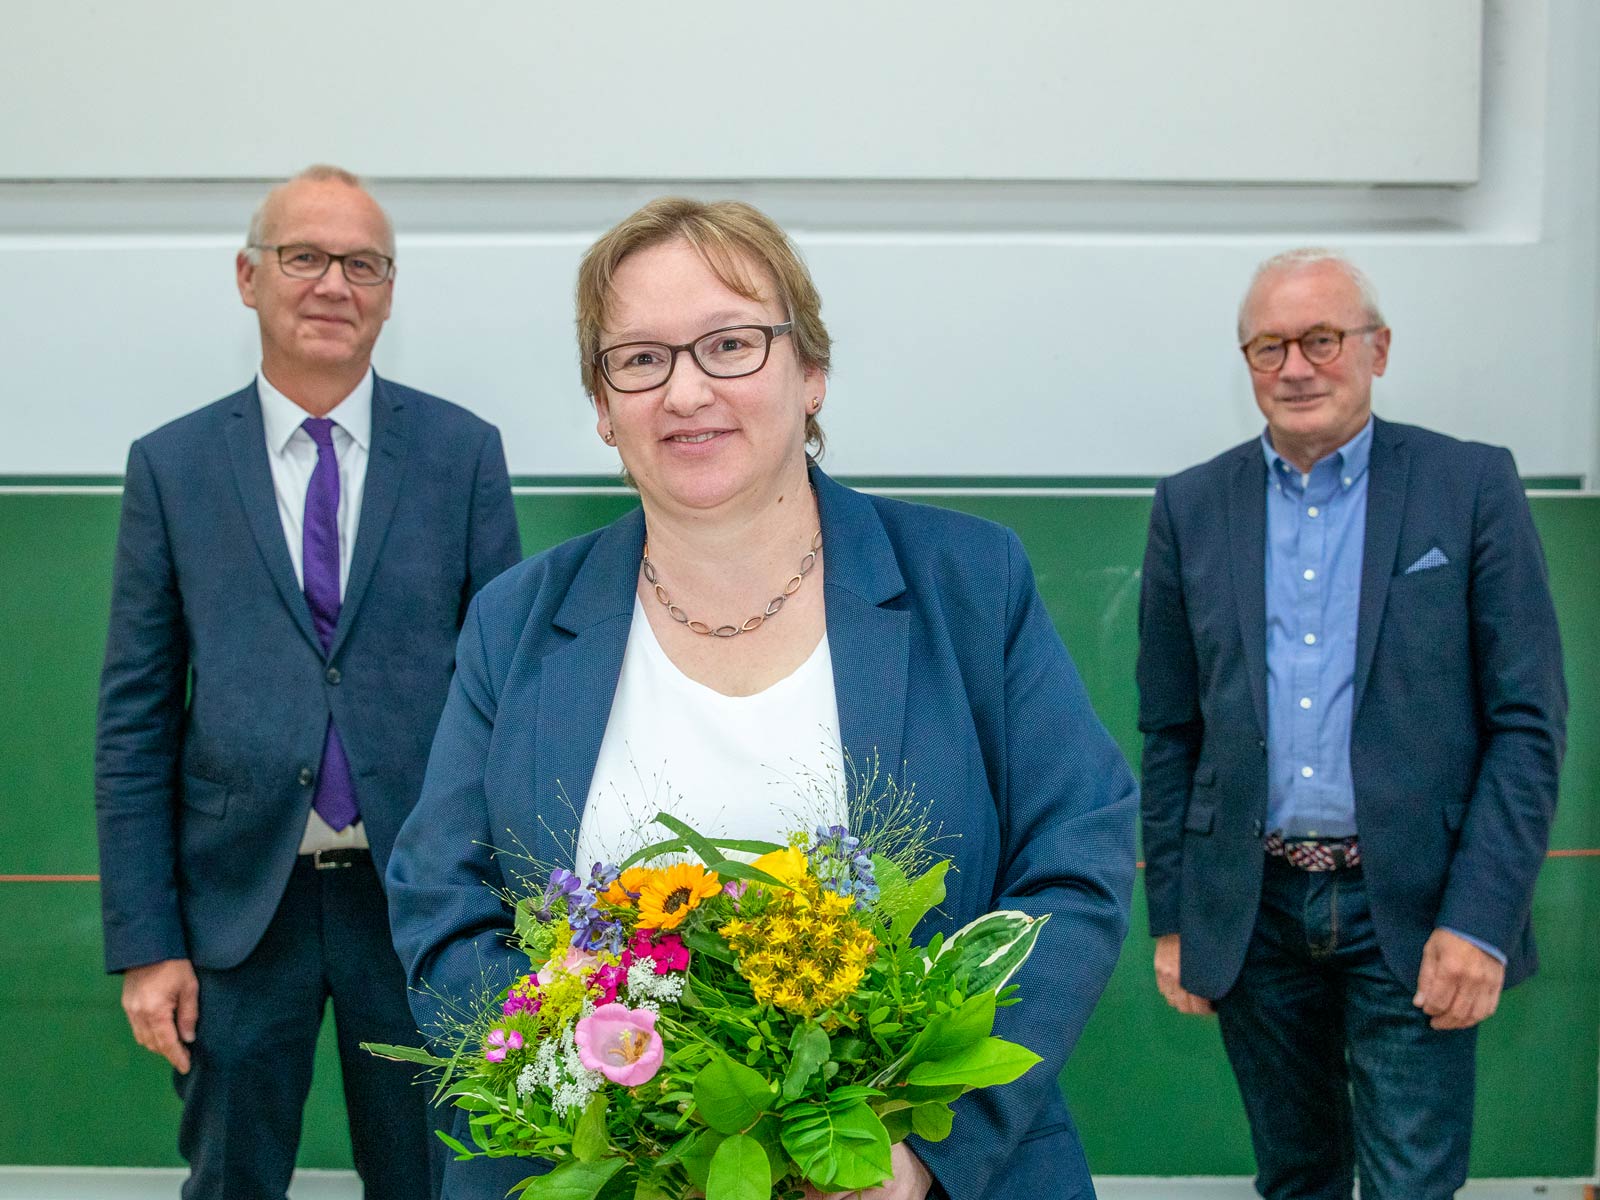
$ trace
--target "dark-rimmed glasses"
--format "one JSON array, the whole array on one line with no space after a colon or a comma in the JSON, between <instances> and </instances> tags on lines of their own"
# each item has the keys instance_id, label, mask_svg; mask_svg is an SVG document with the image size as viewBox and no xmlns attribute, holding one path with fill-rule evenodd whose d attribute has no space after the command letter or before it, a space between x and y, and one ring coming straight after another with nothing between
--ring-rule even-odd
<instances>
[{"instance_id":1,"label":"dark-rimmed glasses","mask_svg":"<svg viewBox=\"0 0 1600 1200\"><path fill-rule=\"evenodd\" d=\"M1273 373L1281 370L1287 358L1288 347L1297 343L1306 362L1320 366L1333 362L1341 354L1343 341L1347 336L1370 334L1382 328L1378 323L1346 330L1320 325L1311 328L1298 337L1286 338L1273 334L1259 334L1240 347L1250 368L1263 373Z\"/></svg>"},{"instance_id":2,"label":"dark-rimmed glasses","mask_svg":"<svg viewBox=\"0 0 1600 1200\"><path fill-rule=\"evenodd\" d=\"M655 342L628 342L600 350L592 359L613 389L620 393L644 392L665 384L672 374L679 352L688 352L703 372L712 378L729 379L752 375L763 368L769 356L772 340L792 331L793 321L776 325L740 325L713 330L688 343L677 345Z\"/></svg>"},{"instance_id":3,"label":"dark-rimmed glasses","mask_svg":"<svg viewBox=\"0 0 1600 1200\"><path fill-rule=\"evenodd\" d=\"M348 254L333 254L311 244L260 245L252 244L251 249L275 251L282 273L292 278L307 280L322 279L333 262L338 262L347 282L353 285L367 287L377 286L387 281L393 272L394 258L374 252L359 251Z\"/></svg>"}]
</instances>

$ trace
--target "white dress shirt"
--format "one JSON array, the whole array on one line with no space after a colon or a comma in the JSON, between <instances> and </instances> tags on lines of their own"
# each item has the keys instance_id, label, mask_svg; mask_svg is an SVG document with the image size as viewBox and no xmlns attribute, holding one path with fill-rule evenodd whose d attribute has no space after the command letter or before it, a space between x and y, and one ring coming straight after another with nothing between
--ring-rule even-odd
<instances>
[{"instance_id":1,"label":"white dress shirt","mask_svg":"<svg viewBox=\"0 0 1600 1200\"><path fill-rule=\"evenodd\" d=\"M267 452L281 524L297 582L303 590L303 528L307 488L317 461L317 445L301 425L309 414L270 384L263 371L258 371L257 386L261 404ZM357 534L371 439L373 374L370 368L356 388L326 415L334 421L332 436L339 472L339 502L337 516L339 539L339 589L342 603L348 579ZM312 809L299 852L369 846L362 821L358 821L340 831L334 830Z\"/></svg>"}]
</instances>

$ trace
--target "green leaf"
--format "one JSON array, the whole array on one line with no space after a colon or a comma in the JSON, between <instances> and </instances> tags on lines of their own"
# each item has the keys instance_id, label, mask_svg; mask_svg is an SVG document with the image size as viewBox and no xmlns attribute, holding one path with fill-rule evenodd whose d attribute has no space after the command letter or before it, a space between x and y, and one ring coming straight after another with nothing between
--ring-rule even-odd
<instances>
[{"instance_id":1,"label":"green leaf","mask_svg":"<svg viewBox=\"0 0 1600 1200\"><path fill-rule=\"evenodd\" d=\"M885 1126L886 1132L891 1144L903 1141L912 1131L912 1108L908 1106L880 1112L880 1118Z\"/></svg>"},{"instance_id":2,"label":"green leaf","mask_svg":"<svg viewBox=\"0 0 1600 1200\"><path fill-rule=\"evenodd\" d=\"M690 1182L697 1190L704 1192L708 1186L710 1164L717 1149L725 1139L724 1135L708 1128L691 1139L681 1152L681 1161Z\"/></svg>"},{"instance_id":3,"label":"green leaf","mask_svg":"<svg viewBox=\"0 0 1600 1200\"><path fill-rule=\"evenodd\" d=\"M910 881L888 860L879 856L873 856L874 869L880 892L876 908L890 923L895 940L902 943L908 940L916 925L935 907L946 898L944 878L950 866L948 861L940 861L922 875Z\"/></svg>"},{"instance_id":4,"label":"green leaf","mask_svg":"<svg viewBox=\"0 0 1600 1200\"><path fill-rule=\"evenodd\" d=\"M731 964L736 963L736 956L721 935L705 929L700 929L681 934L681 939L686 947L694 951Z\"/></svg>"},{"instance_id":5,"label":"green leaf","mask_svg":"<svg viewBox=\"0 0 1600 1200\"><path fill-rule=\"evenodd\" d=\"M892 1172L890 1142L884 1123L861 1101L836 1110L822 1105L808 1105L788 1110L782 1133L783 1145L811 1183L824 1192L873 1188L888 1179Z\"/></svg>"},{"instance_id":6,"label":"green leaf","mask_svg":"<svg viewBox=\"0 0 1600 1200\"><path fill-rule=\"evenodd\" d=\"M999 991L1030 954L1049 916L1035 918L1014 910L1002 910L984 915L957 931L933 958L933 969L963 987L969 994L981 991Z\"/></svg>"},{"instance_id":7,"label":"green leaf","mask_svg":"<svg viewBox=\"0 0 1600 1200\"><path fill-rule=\"evenodd\" d=\"M469 1149L457 1139L442 1130L434 1129L435 1135L455 1153L458 1160L470 1159L478 1156L477 1152Z\"/></svg>"},{"instance_id":8,"label":"green leaf","mask_svg":"<svg viewBox=\"0 0 1600 1200\"><path fill-rule=\"evenodd\" d=\"M910 1110L912 1131L918 1136L929 1142L941 1141L948 1136L952 1128L954 1111L946 1104L921 1104Z\"/></svg>"},{"instance_id":9,"label":"green leaf","mask_svg":"<svg viewBox=\"0 0 1600 1200\"><path fill-rule=\"evenodd\" d=\"M736 1062L723 1053L716 1053L696 1078L693 1087L697 1112L711 1128L726 1134L736 1134L748 1129L769 1106L772 1099L772 1089L764 1077L752 1069Z\"/></svg>"},{"instance_id":10,"label":"green leaf","mask_svg":"<svg viewBox=\"0 0 1600 1200\"><path fill-rule=\"evenodd\" d=\"M580 1162L591 1162L597 1160L610 1149L605 1119L609 1100L603 1091L595 1094L587 1104L577 1124L572 1143L572 1153Z\"/></svg>"},{"instance_id":11,"label":"green leaf","mask_svg":"<svg viewBox=\"0 0 1600 1200\"><path fill-rule=\"evenodd\" d=\"M361 1043L361 1048L378 1057L394 1061L407 1062L428 1066L448 1066L452 1060L435 1056L424 1049L406 1046L372 1043Z\"/></svg>"},{"instance_id":12,"label":"green leaf","mask_svg":"<svg viewBox=\"0 0 1600 1200\"><path fill-rule=\"evenodd\" d=\"M909 1084L929 1087L954 1084L975 1088L1001 1085L1014 1081L1042 1059L1022 1045L989 1036L978 1043L946 1059L921 1063L913 1067L908 1077Z\"/></svg>"},{"instance_id":13,"label":"green leaf","mask_svg":"<svg viewBox=\"0 0 1600 1200\"><path fill-rule=\"evenodd\" d=\"M789 1045L791 1063L782 1086L782 1098L786 1101L795 1100L801 1095L810 1079L830 1056L830 1040L828 1034L815 1022L808 1022L795 1030Z\"/></svg>"},{"instance_id":14,"label":"green leaf","mask_svg":"<svg viewBox=\"0 0 1600 1200\"><path fill-rule=\"evenodd\" d=\"M970 998L958 1008L940 1013L932 1018L911 1045L909 1062L916 1063L946 1059L989 1036L993 1029L995 1017L995 996L993 992L984 991Z\"/></svg>"},{"instance_id":15,"label":"green leaf","mask_svg":"<svg viewBox=\"0 0 1600 1200\"><path fill-rule=\"evenodd\" d=\"M671 1200L672 1193L668 1191L664 1184L652 1176L641 1175L635 1186L633 1200Z\"/></svg>"},{"instance_id":16,"label":"green leaf","mask_svg":"<svg viewBox=\"0 0 1600 1200\"><path fill-rule=\"evenodd\" d=\"M727 1138L717 1149L711 1162L705 1200L769 1200L772 1179L767 1153L756 1139L742 1134L736 1134Z\"/></svg>"},{"instance_id":17,"label":"green leaf","mask_svg":"<svg viewBox=\"0 0 1600 1200\"><path fill-rule=\"evenodd\" d=\"M604 1185L628 1162L623 1157L611 1157L592 1162L569 1160L558 1165L545 1175L535 1177L526 1184L523 1196L536 1200L594 1200Z\"/></svg>"}]
</instances>

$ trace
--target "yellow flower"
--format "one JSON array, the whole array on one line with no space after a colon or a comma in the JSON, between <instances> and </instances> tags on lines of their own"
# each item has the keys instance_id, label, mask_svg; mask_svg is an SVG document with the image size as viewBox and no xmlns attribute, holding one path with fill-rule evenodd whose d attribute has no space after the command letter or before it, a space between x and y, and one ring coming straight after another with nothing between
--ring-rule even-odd
<instances>
[{"instance_id":1,"label":"yellow flower","mask_svg":"<svg viewBox=\"0 0 1600 1200\"><path fill-rule=\"evenodd\" d=\"M830 903L828 894L813 876L798 877L795 887L773 894L771 904L757 916L745 918L734 925L724 925L722 931L738 958L738 970L750 985L756 1001L804 1016L820 1014L851 998L862 984L865 968L878 950L874 936L856 919L852 902Z\"/></svg>"},{"instance_id":2,"label":"yellow flower","mask_svg":"<svg viewBox=\"0 0 1600 1200\"><path fill-rule=\"evenodd\" d=\"M718 876L697 864L680 864L651 872L650 877L643 882L638 906L639 912L638 922L641 929L674 930L701 901L717 895L721 889Z\"/></svg>"},{"instance_id":3,"label":"yellow flower","mask_svg":"<svg viewBox=\"0 0 1600 1200\"><path fill-rule=\"evenodd\" d=\"M631 867L621 872L619 878L612 882L600 898L612 906L631 908L635 903L634 897L640 893L643 885L653 872L647 867Z\"/></svg>"},{"instance_id":4,"label":"yellow flower","mask_svg":"<svg viewBox=\"0 0 1600 1200\"><path fill-rule=\"evenodd\" d=\"M804 851L792 845L784 849L767 853L757 859L750 865L793 887L798 886L808 873L808 864Z\"/></svg>"}]
</instances>

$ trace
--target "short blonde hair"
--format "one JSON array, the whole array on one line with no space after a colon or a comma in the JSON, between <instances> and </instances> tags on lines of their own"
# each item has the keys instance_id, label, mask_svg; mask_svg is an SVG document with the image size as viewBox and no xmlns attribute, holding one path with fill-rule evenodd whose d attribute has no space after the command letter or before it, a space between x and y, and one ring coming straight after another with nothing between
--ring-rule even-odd
<instances>
[{"instance_id":1,"label":"short blonde hair","mask_svg":"<svg viewBox=\"0 0 1600 1200\"><path fill-rule=\"evenodd\" d=\"M253 263L261 261L259 248L265 241L266 223L272 201L286 188L297 182L337 182L366 193L371 199L371 194L364 181L357 175L343 168L328 164L313 164L269 190L252 215L248 226L245 253ZM393 260L395 252L393 225L386 211L374 198L373 202L382 217L386 240L384 246L376 247Z\"/></svg>"},{"instance_id":2,"label":"short blonde hair","mask_svg":"<svg viewBox=\"0 0 1600 1200\"><path fill-rule=\"evenodd\" d=\"M779 226L757 208L739 201L703 202L681 197L658 198L624 219L590 246L579 267L576 289L576 319L579 356L584 388L594 400L605 380L595 361L610 308L615 272L630 254L681 239L693 247L723 284L746 299L762 301L761 281L750 277L751 266L770 278L793 327L790 334L800 363L805 370L829 371L831 339L820 315L821 301L810 275L793 243ZM805 433L808 450L815 456L821 454L825 438L814 414L806 417Z\"/></svg>"}]
</instances>

